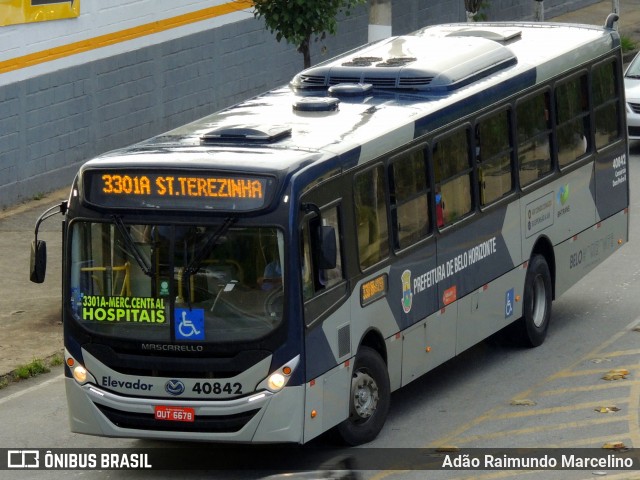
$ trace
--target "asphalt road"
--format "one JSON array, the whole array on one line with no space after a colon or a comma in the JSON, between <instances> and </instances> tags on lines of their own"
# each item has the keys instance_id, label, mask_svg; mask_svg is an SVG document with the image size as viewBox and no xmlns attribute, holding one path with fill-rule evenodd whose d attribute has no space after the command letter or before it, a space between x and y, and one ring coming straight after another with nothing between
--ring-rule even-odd
<instances>
[{"instance_id":1,"label":"asphalt road","mask_svg":"<svg viewBox=\"0 0 640 480\"><path fill-rule=\"evenodd\" d=\"M607 442L620 442L629 447L640 447L640 332L634 329L640 325L640 196L636 192L640 191L640 144L633 144L630 161L631 201L631 240L615 255L583 279L553 304L553 316L547 341L537 349L520 349L494 341L485 341L392 395L390 416L380 437L366 447L395 448L427 448L448 447L471 448L504 447L601 448ZM182 447L200 449L204 445L180 444L83 436L69 433L61 367L50 373L0 390L0 448L22 449L27 448L113 448ZM401 471L361 471L358 478L375 480L390 479L514 478L583 479L605 474L608 479L640 478L640 473L593 470L550 472L507 472ZM3 471L0 477L14 479L175 478L175 472L107 471ZM183 471L180 478L235 479L263 478L275 472L260 470L215 472ZM330 444L331 437L323 437L302 448L292 447L291 454L313 457L314 449ZM626 368L630 373L626 378L607 381L602 377L615 368ZM609 414L595 411L601 407L616 407ZM204 446L214 451L216 445Z\"/></svg>"}]
</instances>

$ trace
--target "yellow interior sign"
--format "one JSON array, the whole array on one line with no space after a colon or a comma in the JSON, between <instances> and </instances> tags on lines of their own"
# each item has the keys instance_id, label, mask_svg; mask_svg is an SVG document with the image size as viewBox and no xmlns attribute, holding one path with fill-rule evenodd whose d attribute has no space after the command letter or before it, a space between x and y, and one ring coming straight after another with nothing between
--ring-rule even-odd
<instances>
[{"instance_id":1,"label":"yellow interior sign","mask_svg":"<svg viewBox=\"0 0 640 480\"><path fill-rule=\"evenodd\" d=\"M78 17L80 12L80 0L0 0L0 26L25 23L30 23L44 21Z\"/></svg>"},{"instance_id":2,"label":"yellow interior sign","mask_svg":"<svg viewBox=\"0 0 640 480\"><path fill-rule=\"evenodd\" d=\"M386 295L387 287L387 274L382 275L377 277L364 283L361 287L361 305L364 306Z\"/></svg>"}]
</instances>

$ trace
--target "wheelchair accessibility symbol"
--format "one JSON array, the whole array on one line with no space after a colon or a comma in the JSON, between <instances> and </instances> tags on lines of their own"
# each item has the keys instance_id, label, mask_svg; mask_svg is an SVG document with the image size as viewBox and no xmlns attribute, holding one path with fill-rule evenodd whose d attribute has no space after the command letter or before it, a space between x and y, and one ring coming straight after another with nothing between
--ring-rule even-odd
<instances>
[{"instance_id":1,"label":"wheelchair accessibility symbol","mask_svg":"<svg viewBox=\"0 0 640 480\"><path fill-rule=\"evenodd\" d=\"M175 327L175 334L176 340L205 340L204 329L204 309L175 308L175 319L174 323Z\"/></svg>"},{"instance_id":2,"label":"wheelchair accessibility symbol","mask_svg":"<svg viewBox=\"0 0 640 480\"><path fill-rule=\"evenodd\" d=\"M505 303L505 318L512 316L514 309L515 293L513 288L506 292Z\"/></svg>"}]
</instances>

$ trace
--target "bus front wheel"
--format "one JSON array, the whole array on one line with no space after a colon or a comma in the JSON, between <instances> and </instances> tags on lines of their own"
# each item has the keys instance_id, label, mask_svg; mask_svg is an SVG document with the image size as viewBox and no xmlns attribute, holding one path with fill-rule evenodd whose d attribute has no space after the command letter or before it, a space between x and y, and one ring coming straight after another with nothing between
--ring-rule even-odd
<instances>
[{"instance_id":1,"label":"bus front wheel","mask_svg":"<svg viewBox=\"0 0 640 480\"><path fill-rule=\"evenodd\" d=\"M540 255L534 255L530 261L525 280L524 292L523 315L520 324L520 328L522 339L524 344L531 347L536 347L542 344L546 337L550 321L551 314L552 294L552 281L548 265L544 257Z\"/></svg>"},{"instance_id":2,"label":"bus front wheel","mask_svg":"<svg viewBox=\"0 0 640 480\"><path fill-rule=\"evenodd\" d=\"M338 425L338 432L343 440L350 445L357 445L369 442L376 438L385 423L390 403L390 384L386 365L378 352L368 347L362 346L356 356L352 376L349 400L349 417Z\"/></svg>"}]
</instances>

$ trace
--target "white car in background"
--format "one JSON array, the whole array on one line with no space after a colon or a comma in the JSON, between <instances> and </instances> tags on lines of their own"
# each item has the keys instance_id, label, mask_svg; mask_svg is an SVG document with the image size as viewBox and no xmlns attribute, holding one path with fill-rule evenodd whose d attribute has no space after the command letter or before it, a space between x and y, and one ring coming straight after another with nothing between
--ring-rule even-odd
<instances>
[{"instance_id":1,"label":"white car in background","mask_svg":"<svg viewBox=\"0 0 640 480\"><path fill-rule=\"evenodd\" d=\"M637 54L627 68L624 75L624 82L626 101L626 107L628 134L629 139L640 140L640 54Z\"/></svg>"}]
</instances>

